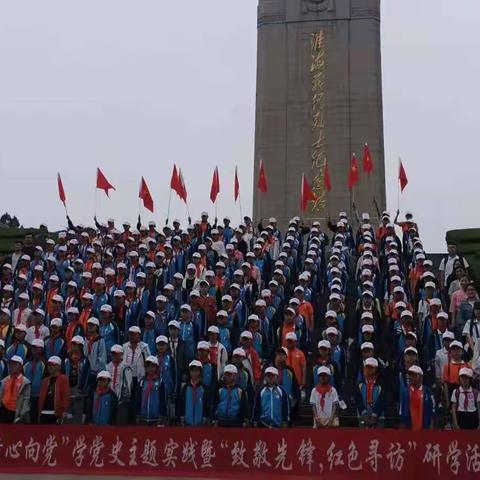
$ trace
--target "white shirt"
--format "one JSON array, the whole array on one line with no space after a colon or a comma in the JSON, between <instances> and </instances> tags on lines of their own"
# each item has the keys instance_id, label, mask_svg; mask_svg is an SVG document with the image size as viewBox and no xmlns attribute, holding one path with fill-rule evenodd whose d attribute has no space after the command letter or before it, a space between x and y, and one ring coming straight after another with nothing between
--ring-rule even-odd
<instances>
[{"instance_id":1,"label":"white shirt","mask_svg":"<svg viewBox=\"0 0 480 480\"><path fill-rule=\"evenodd\" d=\"M312 391L310 398L310 404L315 407L316 416L317 416L323 419L327 419L331 417L334 406L338 404L339 400L338 394L335 388L333 386L330 391L325 394L324 399L324 404L322 409L321 404L321 396L315 387Z\"/></svg>"},{"instance_id":2,"label":"white shirt","mask_svg":"<svg viewBox=\"0 0 480 480\"><path fill-rule=\"evenodd\" d=\"M33 340L37 339L45 340L50 334L48 327L44 325L43 325L39 327L38 337L35 332L35 326L30 326L32 327L27 328L26 338L26 342L31 345Z\"/></svg>"},{"instance_id":3,"label":"white shirt","mask_svg":"<svg viewBox=\"0 0 480 480\"><path fill-rule=\"evenodd\" d=\"M477 411L477 405L480 401L480 393L477 391L473 391L472 387L466 390L464 390L461 386L453 392L451 398L451 403L457 403L458 398L457 410L460 412L467 412L471 413ZM465 398L467 395L467 407L465 410Z\"/></svg>"},{"instance_id":4,"label":"white shirt","mask_svg":"<svg viewBox=\"0 0 480 480\"><path fill-rule=\"evenodd\" d=\"M466 337L466 336L470 336L470 327L473 321L472 332L472 333L471 337L474 343L476 343L480 337L480 323L477 319L477 321L470 320L467 320L467 321L462 332L462 335Z\"/></svg>"},{"instance_id":5,"label":"white shirt","mask_svg":"<svg viewBox=\"0 0 480 480\"><path fill-rule=\"evenodd\" d=\"M124 361L126 365L130 366L132 373L132 377L139 380L145 376L145 360L150 354L149 348L147 344L143 342L139 342L136 347L134 352L130 342L128 342L123 345L124 355Z\"/></svg>"},{"instance_id":6,"label":"white shirt","mask_svg":"<svg viewBox=\"0 0 480 480\"><path fill-rule=\"evenodd\" d=\"M448 258L445 262L445 257L441 262L439 268L439 270L444 272L444 286L447 286L447 281L448 277L452 274L454 262L460 258L458 255L453 256L455 257L448 256ZM466 259L464 257L463 261L465 268L469 268L469 265Z\"/></svg>"},{"instance_id":7,"label":"white shirt","mask_svg":"<svg viewBox=\"0 0 480 480\"><path fill-rule=\"evenodd\" d=\"M20 308L16 308L13 313L12 316L12 324L13 326L21 324L27 326L27 322L29 317L32 312L31 308L26 307L21 313L21 317L20 314Z\"/></svg>"}]
</instances>

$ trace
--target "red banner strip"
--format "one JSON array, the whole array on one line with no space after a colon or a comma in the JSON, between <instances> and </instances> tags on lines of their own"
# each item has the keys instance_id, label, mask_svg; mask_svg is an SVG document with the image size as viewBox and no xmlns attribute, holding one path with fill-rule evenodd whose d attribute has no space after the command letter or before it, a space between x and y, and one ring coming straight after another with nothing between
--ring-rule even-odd
<instances>
[{"instance_id":1,"label":"red banner strip","mask_svg":"<svg viewBox=\"0 0 480 480\"><path fill-rule=\"evenodd\" d=\"M80 426L57 426L1 425L0 430L0 472L97 475L128 475L236 478L248 476L265 479L274 477L296 478L315 475L338 479L355 477L359 479L410 478L446 479L453 478L480 478L480 439L478 432L440 431L429 431L414 433L404 430L365 430L331 429L327 431L303 429L252 429L129 427L100 428Z\"/></svg>"}]
</instances>

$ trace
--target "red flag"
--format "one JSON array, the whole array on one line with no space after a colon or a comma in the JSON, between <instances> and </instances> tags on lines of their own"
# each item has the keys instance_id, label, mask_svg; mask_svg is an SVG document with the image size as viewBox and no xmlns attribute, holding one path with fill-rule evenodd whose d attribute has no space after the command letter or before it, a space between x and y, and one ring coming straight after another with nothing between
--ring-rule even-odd
<instances>
[{"instance_id":1,"label":"red flag","mask_svg":"<svg viewBox=\"0 0 480 480\"><path fill-rule=\"evenodd\" d=\"M399 180L402 193L403 191L406 187L408 184L408 179L403 164L401 160L399 160Z\"/></svg>"},{"instance_id":2,"label":"red flag","mask_svg":"<svg viewBox=\"0 0 480 480\"><path fill-rule=\"evenodd\" d=\"M358 184L359 180L359 174L358 163L355 154L353 154L350 167L348 181L348 188L351 190Z\"/></svg>"},{"instance_id":3,"label":"red flag","mask_svg":"<svg viewBox=\"0 0 480 480\"><path fill-rule=\"evenodd\" d=\"M182 200L187 204L187 191L181 170L180 168L178 172L179 184L179 191L180 189L179 195Z\"/></svg>"},{"instance_id":4,"label":"red flag","mask_svg":"<svg viewBox=\"0 0 480 480\"><path fill-rule=\"evenodd\" d=\"M153 213L154 211L154 206L153 199L151 195L147 185L144 178L142 176L139 192L139 198L143 200L143 203L144 207Z\"/></svg>"},{"instance_id":5,"label":"red flag","mask_svg":"<svg viewBox=\"0 0 480 480\"><path fill-rule=\"evenodd\" d=\"M332 188L330 176L328 166L327 160L325 160L324 175L324 186L328 193L329 192L330 192Z\"/></svg>"},{"instance_id":6,"label":"red flag","mask_svg":"<svg viewBox=\"0 0 480 480\"><path fill-rule=\"evenodd\" d=\"M240 189L238 176L237 167L235 169L234 189L234 195L235 203L238 199L240 194Z\"/></svg>"},{"instance_id":7,"label":"red flag","mask_svg":"<svg viewBox=\"0 0 480 480\"><path fill-rule=\"evenodd\" d=\"M368 174L372 173L374 169L373 160L367 143L366 142L364 146L363 163L363 171Z\"/></svg>"},{"instance_id":8,"label":"red flag","mask_svg":"<svg viewBox=\"0 0 480 480\"><path fill-rule=\"evenodd\" d=\"M302 175L301 192L301 211L304 212L306 211L307 207L309 201L315 201L316 197L309 184L304 174Z\"/></svg>"},{"instance_id":9,"label":"red flag","mask_svg":"<svg viewBox=\"0 0 480 480\"><path fill-rule=\"evenodd\" d=\"M66 196L61 177L59 173L57 173L57 181L59 197L60 199L63 203L66 208Z\"/></svg>"},{"instance_id":10,"label":"red flag","mask_svg":"<svg viewBox=\"0 0 480 480\"><path fill-rule=\"evenodd\" d=\"M106 178L102 171L98 168L97 167L97 171L96 188L99 189L103 190L106 194L108 198L109 194L109 190L111 189L116 190L114 186L111 184L109 182Z\"/></svg>"},{"instance_id":11,"label":"red flag","mask_svg":"<svg viewBox=\"0 0 480 480\"><path fill-rule=\"evenodd\" d=\"M261 158L260 160L259 177L257 186L260 191L264 194L266 194L268 190L268 186L264 167L263 161Z\"/></svg>"},{"instance_id":12,"label":"red flag","mask_svg":"<svg viewBox=\"0 0 480 480\"><path fill-rule=\"evenodd\" d=\"M170 185L170 188L175 191L180 198L184 198L182 196L182 188L176 166L174 163Z\"/></svg>"},{"instance_id":13,"label":"red flag","mask_svg":"<svg viewBox=\"0 0 480 480\"><path fill-rule=\"evenodd\" d=\"M218 167L215 167L214 173L213 175L211 189L210 194L210 198L213 204L215 202L220 191L220 185L219 180Z\"/></svg>"}]
</instances>

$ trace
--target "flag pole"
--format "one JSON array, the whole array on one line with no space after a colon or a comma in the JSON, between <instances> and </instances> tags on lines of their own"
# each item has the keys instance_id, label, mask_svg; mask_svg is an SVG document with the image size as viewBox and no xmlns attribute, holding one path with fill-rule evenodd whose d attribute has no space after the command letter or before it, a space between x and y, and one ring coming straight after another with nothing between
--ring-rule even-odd
<instances>
[{"instance_id":1,"label":"flag pole","mask_svg":"<svg viewBox=\"0 0 480 480\"><path fill-rule=\"evenodd\" d=\"M172 192L172 188L170 188L169 198L168 205L168 209L167 214L166 223L167 225L169 220L170 214L171 202Z\"/></svg>"},{"instance_id":2,"label":"flag pole","mask_svg":"<svg viewBox=\"0 0 480 480\"><path fill-rule=\"evenodd\" d=\"M401 179L397 178L397 210L400 211L400 180ZM398 169L400 169L401 161L401 157L399 157L399 160ZM397 176L398 178L398 175Z\"/></svg>"},{"instance_id":3,"label":"flag pole","mask_svg":"<svg viewBox=\"0 0 480 480\"><path fill-rule=\"evenodd\" d=\"M239 203L240 217L240 223L242 223L243 219L242 207L241 200L241 195L239 192L238 199Z\"/></svg>"},{"instance_id":4,"label":"flag pole","mask_svg":"<svg viewBox=\"0 0 480 480\"><path fill-rule=\"evenodd\" d=\"M98 205L98 190L95 185L94 200L94 217L96 218L97 211Z\"/></svg>"}]
</instances>

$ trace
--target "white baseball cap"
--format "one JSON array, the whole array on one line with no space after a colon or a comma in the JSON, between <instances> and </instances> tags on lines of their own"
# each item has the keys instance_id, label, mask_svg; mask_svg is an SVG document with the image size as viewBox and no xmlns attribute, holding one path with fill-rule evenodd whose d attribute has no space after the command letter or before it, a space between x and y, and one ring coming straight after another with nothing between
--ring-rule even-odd
<instances>
[{"instance_id":1,"label":"white baseball cap","mask_svg":"<svg viewBox=\"0 0 480 480\"><path fill-rule=\"evenodd\" d=\"M367 358L364 362L364 366L368 366L376 368L378 368L378 362L375 358L371 357L369 358Z\"/></svg>"},{"instance_id":2,"label":"white baseball cap","mask_svg":"<svg viewBox=\"0 0 480 480\"><path fill-rule=\"evenodd\" d=\"M79 335L77 335L72 338L72 343L81 344L79 345L84 345L84 338L81 336Z\"/></svg>"},{"instance_id":3,"label":"white baseball cap","mask_svg":"<svg viewBox=\"0 0 480 480\"><path fill-rule=\"evenodd\" d=\"M285 337L286 340L290 340L297 341L297 335L293 332L289 332Z\"/></svg>"},{"instance_id":4,"label":"white baseball cap","mask_svg":"<svg viewBox=\"0 0 480 480\"><path fill-rule=\"evenodd\" d=\"M464 367L459 370L459 376L466 376L470 378L473 378L473 370L470 368L468 368Z\"/></svg>"},{"instance_id":5,"label":"white baseball cap","mask_svg":"<svg viewBox=\"0 0 480 480\"><path fill-rule=\"evenodd\" d=\"M137 326L131 326L128 331L130 333L134 333L139 334L141 333L141 329Z\"/></svg>"},{"instance_id":6,"label":"white baseball cap","mask_svg":"<svg viewBox=\"0 0 480 480\"><path fill-rule=\"evenodd\" d=\"M44 348L44 341L41 339L37 338L33 340L31 345L33 346L31 347Z\"/></svg>"},{"instance_id":7,"label":"white baseball cap","mask_svg":"<svg viewBox=\"0 0 480 480\"><path fill-rule=\"evenodd\" d=\"M121 345L117 344L116 344L112 346L110 350L113 353L123 353L123 347Z\"/></svg>"},{"instance_id":8,"label":"white baseball cap","mask_svg":"<svg viewBox=\"0 0 480 480\"><path fill-rule=\"evenodd\" d=\"M209 350L210 346L208 342L204 341L199 341L197 345L197 350Z\"/></svg>"},{"instance_id":9,"label":"white baseball cap","mask_svg":"<svg viewBox=\"0 0 480 480\"><path fill-rule=\"evenodd\" d=\"M158 358L155 356L151 355L146 358L145 363L150 363L154 364L158 366L159 364Z\"/></svg>"},{"instance_id":10,"label":"white baseball cap","mask_svg":"<svg viewBox=\"0 0 480 480\"><path fill-rule=\"evenodd\" d=\"M189 368L193 368L196 367L203 369L203 366L201 362L197 360L194 360L189 363Z\"/></svg>"},{"instance_id":11,"label":"white baseball cap","mask_svg":"<svg viewBox=\"0 0 480 480\"><path fill-rule=\"evenodd\" d=\"M241 333L241 338L247 338L252 339L253 337L251 332L249 331L245 331Z\"/></svg>"},{"instance_id":12,"label":"white baseball cap","mask_svg":"<svg viewBox=\"0 0 480 480\"><path fill-rule=\"evenodd\" d=\"M423 375L423 371L420 366L414 365L410 367L408 371L410 373Z\"/></svg>"},{"instance_id":13,"label":"white baseball cap","mask_svg":"<svg viewBox=\"0 0 480 480\"><path fill-rule=\"evenodd\" d=\"M369 349L374 350L374 345L370 342L363 342L361 345L361 350Z\"/></svg>"},{"instance_id":14,"label":"white baseball cap","mask_svg":"<svg viewBox=\"0 0 480 480\"><path fill-rule=\"evenodd\" d=\"M18 363L22 365L24 364L24 363L23 359L19 356L17 355L13 355L10 360L8 361Z\"/></svg>"},{"instance_id":15,"label":"white baseball cap","mask_svg":"<svg viewBox=\"0 0 480 480\"><path fill-rule=\"evenodd\" d=\"M325 374L329 376L331 376L331 371L328 367L324 366L322 366L318 368L317 373L318 375Z\"/></svg>"},{"instance_id":16,"label":"white baseball cap","mask_svg":"<svg viewBox=\"0 0 480 480\"><path fill-rule=\"evenodd\" d=\"M210 333L219 334L219 330L217 326L211 326L208 328L208 332Z\"/></svg>"},{"instance_id":17,"label":"white baseball cap","mask_svg":"<svg viewBox=\"0 0 480 480\"><path fill-rule=\"evenodd\" d=\"M237 367L231 364L229 364L225 366L224 373L227 373L238 374L238 370Z\"/></svg>"},{"instance_id":18,"label":"white baseball cap","mask_svg":"<svg viewBox=\"0 0 480 480\"><path fill-rule=\"evenodd\" d=\"M168 343L168 338L164 335L159 335L161 336L157 336L156 339L155 343L157 344L160 343Z\"/></svg>"},{"instance_id":19,"label":"white baseball cap","mask_svg":"<svg viewBox=\"0 0 480 480\"><path fill-rule=\"evenodd\" d=\"M277 376L278 376L278 369L274 367L267 367L265 371L265 375L270 374Z\"/></svg>"},{"instance_id":20,"label":"white baseball cap","mask_svg":"<svg viewBox=\"0 0 480 480\"><path fill-rule=\"evenodd\" d=\"M331 343L327 340L322 340L318 342L317 347L318 349L323 348L331 349Z\"/></svg>"},{"instance_id":21,"label":"white baseball cap","mask_svg":"<svg viewBox=\"0 0 480 480\"><path fill-rule=\"evenodd\" d=\"M61 359L57 356L52 356L48 359L48 363L53 364L59 366L63 363L62 362Z\"/></svg>"}]
</instances>

